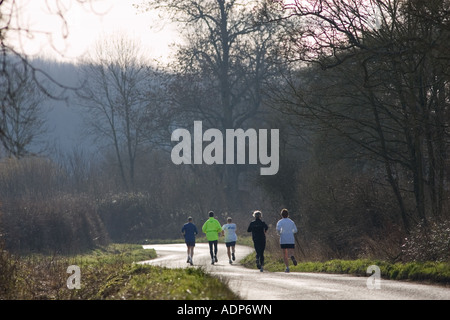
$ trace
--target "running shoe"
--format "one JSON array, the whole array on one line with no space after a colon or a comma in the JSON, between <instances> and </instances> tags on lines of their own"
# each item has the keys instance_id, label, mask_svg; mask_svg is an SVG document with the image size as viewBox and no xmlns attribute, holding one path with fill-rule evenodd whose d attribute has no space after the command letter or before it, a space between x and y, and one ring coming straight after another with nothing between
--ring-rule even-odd
<instances>
[{"instance_id":1,"label":"running shoe","mask_svg":"<svg viewBox=\"0 0 450 320\"><path fill-rule=\"evenodd\" d=\"M291 258L293 262L294 266L298 265L297 264L297 262L294 256L291 256Z\"/></svg>"},{"instance_id":2,"label":"running shoe","mask_svg":"<svg viewBox=\"0 0 450 320\"><path fill-rule=\"evenodd\" d=\"M236 253L232 252L232 260L235 261L235 254Z\"/></svg>"},{"instance_id":3,"label":"running shoe","mask_svg":"<svg viewBox=\"0 0 450 320\"><path fill-rule=\"evenodd\" d=\"M289 267L288 266L285 270L285 273L289 273L290 271Z\"/></svg>"}]
</instances>

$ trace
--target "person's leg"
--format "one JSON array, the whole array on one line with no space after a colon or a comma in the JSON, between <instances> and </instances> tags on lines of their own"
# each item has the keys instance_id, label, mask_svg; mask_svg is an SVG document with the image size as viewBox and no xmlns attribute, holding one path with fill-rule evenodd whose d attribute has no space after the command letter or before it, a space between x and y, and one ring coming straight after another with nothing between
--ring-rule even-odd
<instances>
[{"instance_id":1,"label":"person's leg","mask_svg":"<svg viewBox=\"0 0 450 320\"><path fill-rule=\"evenodd\" d=\"M288 251L286 248L282 248L283 254L283 258L286 268L289 268Z\"/></svg>"},{"instance_id":2,"label":"person's leg","mask_svg":"<svg viewBox=\"0 0 450 320\"><path fill-rule=\"evenodd\" d=\"M294 256L294 248L289 248L288 257L290 257L293 262L294 266L298 265L297 264L297 262Z\"/></svg>"},{"instance_id":3,"label":"person's leg","mask_svg":"<svg viewBox=\"0 0 450 320\"><path fill-rule=\"evenodd\" d=\"M232 254L231 252L233 262L235 259L235 248L234 244L231 248Z\"/></svg>"},{"instance_id":4,"label":"person's leg","mask_svg":"<svg viewBox=\"0 0 450 320\"><path fill-rule=\"evenodd\" d=\"M187 263L189 263L190 259L189 261L190 257L190 247L187 243Z\"/></svg>"},{"instance_id":5,"label":"person's leg","mask_svg":"<svg viewBox=\"0 0 450 320\"><path fill-rule=\"evenodd\" d=\"M227 251L227 255L229 259L229 263L232 264L231 253L231 244L229 243L226 244Z\"/></svg>"},{"instance_id":6,"label":"person's leg","mask_svg":"<svg viewBox=\"0 0 450 320\"><path fill-rule=\"evenodd\" d=\"M193 264L194 248L194 246L190 246L189 249L190 249L189 251L190 263Z\"/></svg>"},{"instance_id":7,"label":"person's leg","mask_svg":"<svg viewBox=\"0 0 450 320\"><path fill-rule=\"evenodd\" d=\"M215 240L214 243L214 257L216 263L218 261L217 257L218 247L218 240Z\"/></svg>"},{"instance_id":8,"label":"person's leg","mask_svg":"<svg viewBox=\"0 0 450 320\"><path fill-rule=\"evenodd\" d=\"M214 263L214 259L213 244L214 242L212 241L207 242L209 243L209 247L211 259L212 259L212 263Z\"/></svg>"},{"instance_id":9,"label":"person's leg","mask_svg":"<svg viewBox=\"0 0 450 320\"><path fill-rule=\"evenodd\" d=\"M265 240L264 242L261 243L260 254L260 259L261 271L265 261L264 254L266 244Z\"/></svg>"},{"instance_id":10,"label":"person's leg","mask_svg":"<svg viewBox=\"0 0 450 320\"><path fill-rule=\"evenodd\" d=\"M258 250L258 246L257 242L253 241L255 252L256 256L255 257L256 264L258 267L259 261Z\"/></svg>"},{"instance_id":11,"label":"person's leg","mask_svg":"<svg viewBox=\"0 0 450 320\"><path fill-rule=\"evenodd\" d=\"M254 244L256 255L256 264L258 269L262 268L261 267L261 243L259 241L255 241Z\"/></svg>"}]
</instances>

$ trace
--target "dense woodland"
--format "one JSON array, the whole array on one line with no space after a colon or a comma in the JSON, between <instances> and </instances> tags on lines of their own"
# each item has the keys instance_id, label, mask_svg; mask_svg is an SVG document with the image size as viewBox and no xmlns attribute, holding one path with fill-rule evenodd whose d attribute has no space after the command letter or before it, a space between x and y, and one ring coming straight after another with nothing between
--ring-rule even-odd
<instances>
[{"instance_id":1,"label":"dense woodland","mask_svg":"<svg viewBox=\"0 0 450 320\"><path fill-rule=\"evenodd\" d=\"M238 234L244 236L253 210L261 210L265 221L272 227L271 241L276 239L273 229L282 208L288 208L299 229L297 239L302 259L321 260L333 258L374 257L396 261L423 260L449 261L450 255L450 130L450 0L392 0L312 1L254 1L246 5L234 0L180 1L143 1L135 10L162 10L165 19L178 25L185 40L168 65L153 61L142 52L138 43L122 35L101 39L88 58L73 64L27 58L8 46L8 6L0 1L0 66L0 138L2 145L0 164L0 240L6 249L13 252L75 253L111 242L142 242L153 239L181 239L180 228L190 215L198 226L206 220L209 209L215 211L221 223L230 215L238 225ZM171 160L171 133L178 127L192 131L194 121L202 121L204 129L279 129L279 168L277 175L259 175L260 164L222 165L175 165ZM56 120L70 122L70 117L80 119L76 141L56 141L51 138ZM71 110L63 120L51 116L57 108Z\"/></svg>"}]
</instances>

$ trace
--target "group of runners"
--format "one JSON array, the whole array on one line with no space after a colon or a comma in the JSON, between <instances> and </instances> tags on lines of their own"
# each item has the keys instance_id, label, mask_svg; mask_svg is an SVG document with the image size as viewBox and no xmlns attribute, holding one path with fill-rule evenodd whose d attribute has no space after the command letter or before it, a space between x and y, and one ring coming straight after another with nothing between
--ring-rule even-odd
<instances>
[{"instance_id":1,"label":"group of runners","mask_svg":"<svg viewBox=\"0 0 450 320\"><path fill-rule=\"evenodd\" d=\"M211 264L218 262L217 256L219 235L225 236L224 237L230 265L235 261L235 248L237 239L236 226L231 217L227 217L227 223L222 226L217 219L214 218L214 212L209 210L209 217L202 227L202 232L205 233L208 241L211 259ZM297 262L294 256L295 242L294 234L298 231L294 222L289 217L288 209L282 209L280 213L281 217L276 226L276 230L280 237L280 246L283 253L283 257L286 268L284 272L289 272L289 261L292 260L293 264L297 266ZM269 226L262 220L262 215L261 211L257 210L252 213L254 220L248 225L247 232L251 232L256 255L256 266L262 273L264 269L264 253L266 245L266 234ZM196 235L198 235L198 231L196 226L193 222L193 218L189 217L187 223L183 225L181 231L184 236L187 247L187 263L193 264L194 251Z\"/></svg>"}]
</instances>

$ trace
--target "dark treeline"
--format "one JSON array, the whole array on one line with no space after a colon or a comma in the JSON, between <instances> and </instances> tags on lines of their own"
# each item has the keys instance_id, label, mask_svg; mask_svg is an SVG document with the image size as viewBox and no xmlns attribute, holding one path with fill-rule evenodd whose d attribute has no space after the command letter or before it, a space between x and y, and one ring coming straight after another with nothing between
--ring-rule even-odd
<instances>
[{"instance_id":1,"label":"dark treeline","mask_svg":"<svg viewBox=\"0 0 450 320\"><path fill-rule=\"evenodd\" d=\"M282 208L287 207L300 230L297 239L303 259L315 259L373 257L394 260L449 260L449 254L449 79L449 2L444 0L422 1L393 0L389 1L295 1L283 6L279 1L261 1L247 8L236 1L155 1L139 6L139 10L163 9L168 19L183 26L182 34L186 40L168 66L157 66L140 51L139 44L121 35L101 40L88 58L75 65L43 61L6 63L1 76L7 90L1 90L3 155L0 165L0 216L2 239L7 249L15 251L77 252L112 241L122 242L180 238L180 228L190 214L198 225L204 221L209 210L216 211L221 222L232 215L243 236L253 210L261 210L267 223L274 226ZM174 164L171 159L171 133L178 128L185 128L193 133L194 121L202 121L203 129L279 129L279 171L274 175L260 175L260 166L248 163L236 165ZM52 111L63 105L80 120L75 140L59 140L59 146L49 138L53 122ZM45 69L47 75L39 74L39 85L25 73ZM27 121L18 121L11 109Z\"/></svg>"}]
</instances>

